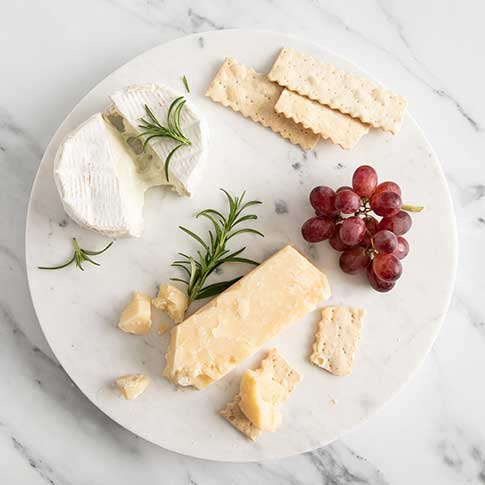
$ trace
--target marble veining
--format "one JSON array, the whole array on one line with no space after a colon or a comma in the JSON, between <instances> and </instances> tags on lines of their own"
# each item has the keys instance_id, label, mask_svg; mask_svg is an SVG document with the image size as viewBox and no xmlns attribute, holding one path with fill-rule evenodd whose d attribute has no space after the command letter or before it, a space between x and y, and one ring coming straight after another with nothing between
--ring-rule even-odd
<instances>
[{"instance_id":1,"label":"marble veining","mask_svg":"<svg viewBox=\"0 0 485 485\"><path fill-rule=\"evenodd\" d=\"M53 1L57 17L39 4L32 4L28 19L18 1L2 5L0 19L2 65L0 109L0 362L3 373L0 406L0 478L2 484L172 483L177 484L245 483L334 484L485 483L484 387L480 382L480 369L485 368L485 312L481 303L485 264L477 255L485 243L485 177L483 169L483 142L484 95L469 79L473 75L483 87L485 72L473 48L485 41L483 29L476 28L475 19L483 19L485 8L481 2L470 3L457 10L455 2L403 3L392 1L364 1L355 6L318 0L225 2L101 0L80 3ZM413 381L378 416L338 442L316 452L267 463L236 465L191 459L158 449L119 427L89 403L60 368L42 336L32 309L24 272L23 235L28 197L39 160L53 131L73 105L107 72L103 63L115 53L113 67L148 48L181 35L215 28L250 27L287 31L305 36L353 59L411 98L411 110L416 112L441 159L451 187L460 224L461 264L453 303L432 354ZM450 76L448 66L456 59L467 68L458 76ZM303 171L306 162L302 157L289 163L295 170ZM20 28L24 31L23 42L12 43ZM92 50L106 51L93 60ZM199 47L205 48L202 34L198 39ZM73 15L79 30L71 29ZM92 15L97 8L103 15Z\"/></svg>"}]
</instances>

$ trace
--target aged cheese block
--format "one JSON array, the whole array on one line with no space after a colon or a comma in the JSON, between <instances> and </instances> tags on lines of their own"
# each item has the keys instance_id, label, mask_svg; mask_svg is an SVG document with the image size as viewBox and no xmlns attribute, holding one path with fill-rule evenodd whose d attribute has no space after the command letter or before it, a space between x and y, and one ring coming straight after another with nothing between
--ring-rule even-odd
<instances>
[{"instance_id":1,"label":"aged cheese block","mask_svg":"<svg viewBox=\"0 0 485 485\"><path fill-rule=\"evenodd\" d=\"M286 246L172 330L164 376L176 384L183 386L192 386L202 389L225 375L241 362L259 349L270 339L309 312L315 309L316 305L330 296L330 289L326 276L314 266L292 246Z\"/></svg>"}]
</instances>

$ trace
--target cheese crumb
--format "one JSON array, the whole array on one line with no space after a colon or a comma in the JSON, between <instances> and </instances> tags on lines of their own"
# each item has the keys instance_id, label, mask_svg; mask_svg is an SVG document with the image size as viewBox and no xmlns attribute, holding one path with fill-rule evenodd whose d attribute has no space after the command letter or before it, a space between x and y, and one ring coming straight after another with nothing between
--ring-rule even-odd
<instances>
[{"instance_id":1,"label":"cheese crumb","mask_svg":"<svg viewBox=\"0 0 485 485\"><path fill-rule=\"evenodd\" d=\"M170 327L169 325L162 323L161 323L158 330L158 333L160 336L164 334Z\"/></svg>"},{"instance_id":2,"label":"cheese crumb","mask_svg":"<svg viewBox=\"0 0 485 485\"><path fill-rule=\"evenodd\" d=\"M159 292L157 297L152 299L152 303L154 307L163 310L165 310L174 321L176 323L182 322L189 303L187 295L179 289L169 284L165 284L160 286Z\"/></svg>"},{"instance_id":3,"label":"cheese crumb","mask_svg":"<svg viewBox=\"0 0 485 485\"><path fill-rule=\"evenodd\" d=\"M145 391L151 380L146 376L142 374L135 374L133 375L127 375L120 377L116 380L116 384L124 398L128 400L132 400L135 399Z\"/></svg>"},{"instance_id":4,"label":"cheese crumb","mask_svg":"<svg viewBox=\"0 0 485 485\"><path fill-rule=\"evenodd\" d=\"M126 306L121 315L118 327L125 332L137 335L146 335L151 327L151 309L150 298L149 296L139 292L135 292L132 301Z\"/></svg>"}]
</instances>

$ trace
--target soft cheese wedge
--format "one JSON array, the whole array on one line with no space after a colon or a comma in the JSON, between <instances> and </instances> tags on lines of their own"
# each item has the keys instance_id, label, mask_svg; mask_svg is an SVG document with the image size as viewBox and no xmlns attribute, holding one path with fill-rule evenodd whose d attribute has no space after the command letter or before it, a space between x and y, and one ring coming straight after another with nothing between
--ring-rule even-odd
<instances>
[{"instance_id":1,"label":"soft cheese wedge","mask_svg":"<svg viewBox=\"0 0 485 485\"><path fill-rule=\"evenodd\" d=\"M207 130L201 118L197 113L195 108L188 100L181 111L180 124L183 133L191 140L191 145L184 146L175 152L170 162L169 169L169 180L167 181L164 174L164 163L169 153L179 143L171 139L158 137L151 139L143 151L143 139L137 136L144 132L139 126L143 119L148 119L145 105L147 105L161 124L166 127L167 114L171 103L181 95L168 87L155 84L130 86L117 92L110 96L112 102L105 113L106 117L120 133L124 139L136 162L138 175L149 187L160 185L171 185L180 195L191 195L195 184L200 177L201 166L207 155Z\"/></svg>"},{"instance_id":2,"label":"soft cheese wedge","mask_svg":"<svg viewBox=\"0 0 485 485\"><path fill-rule=\"evenodd\" d=\"M183 386L192 386L202 389L225 375L241 362L259 349L270 339L278 334L291 324L315 309L316 305L330 296L330 289L326 276L315 267L293 247L286 246L172 330L164 376L176 384Z\"/></svg>"},{"instance_id":3,"label":"soft cheese wedge","mask_svg":"<svg viewBox=\"0 0 485 485\"><path fill-rule=\"evenodd\" d=\"M140 237L143 227L143 208L145 183L136 176L136 167L131 156L111 125L98 113L91 117L68 136L58 151L54 165L54 177L64 209L70 217L80 225L108 236L119 236L127 234Z\"/></svg>"},{"instance_id":4,"label":"soft cheese wedge","mask_svg":"<svg viewBox=\"0 0 485 485\"><path fill-rule=\"evenodd\" d=\"M274 431L280 426L282 418L281 406L288 398L301 378L300 374L293 369L289 365L276 349L272 349L261 363L261 367L256 370L246 370L241 379L240 388L240 398L239 407L246 417L258 428L264 431Z\"/></svg>"}]
</instances>

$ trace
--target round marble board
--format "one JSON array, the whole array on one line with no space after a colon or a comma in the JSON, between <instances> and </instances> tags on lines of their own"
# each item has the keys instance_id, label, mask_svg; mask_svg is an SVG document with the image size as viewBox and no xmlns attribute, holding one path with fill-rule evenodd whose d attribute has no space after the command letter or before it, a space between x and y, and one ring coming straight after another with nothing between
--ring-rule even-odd
<instances>
[{"instance_id":1,"label":"round marble board","mask_svg":"<svg viewBox=\"0 0 485 485\"><path fill-rule=\"evenodd\" d=\"M42 160L31 195L26 234L26 261L32 297L40 324L51 347L64 369L87 397L116 422L140 436L167 449L202 458L225 461L252 461L282 457L322 447L367 418L400 390L428 353L448 307L456 265L455 224L449 192L437 157L409 113L396 137L379 130L372 130L350 152L323 140L307 154L275 133L204 97L204 92L226 55L262 72L267 72L282 46L293 47L353 73L363 72L347 61L307 41L279 33L242 31L211 32L188 36L150 50L124 65L96 86L72 111L56 132ZM237 195L246 189L249 197L263 201L255 226L266 234L264 240L251 235L238 241L247 245L247 256L261 261L288 242L294 244L328 275L333 295L324 305L362 306L368 311L351 376L338 378L309 363L308 357L319 314L317 310L292 326L224 378L202 391L177 389L161 376L169 334L157 335L158 322L169 320L161 313L155 313L151 332L146 338L125 334L116 327L119 316L134 290L155 294L157 285L178 274L170 265L178 251L195 251L195 243L178 229L180 223L203 232L209 227L193 215L202 208L226 208L220 186ZM102 267L87 266L85 273L73 267L55 272L37 270L38 265L55 264L71 253L71 237L76 236L86 249L101 248L109 240L77 226L64 212L53 181L53 158L63 137L92 114L105 109L110 93L130 84L154 82L165 84L183 92L181 76L186 75L192 91L188 96L205 116L210 130L210 147L202 181L191 199L180 197L165 188L153 188L147 194L145 204L145 228L142 238L120 238L109 251L98 258ZM404 262L404 272L394 291L382 295L371 289L363 276L348 276L338 269L338 255L326 242L310 246L301 239L300 224L313 214L307 198L311 188L322 183L334 187L350 184L353 170L364 162L377 168L381 180L395 180L402 186L404 202L424 204L426 211L413 217L414 224L407 236L412 248ZM304 377L284 407L284 422L277 432L264 434L255 442L248 441L217 413L235 395L243 370L257 365L267 349L275 346ZM152 377L152 384L136 401L124 401L112 383L118 376L130 373L144 373ZM250 269L239 265L224 270L224 279Z\"/></svg>"}]
</instances>

